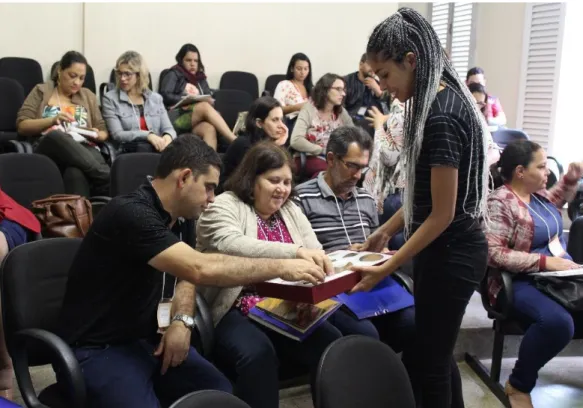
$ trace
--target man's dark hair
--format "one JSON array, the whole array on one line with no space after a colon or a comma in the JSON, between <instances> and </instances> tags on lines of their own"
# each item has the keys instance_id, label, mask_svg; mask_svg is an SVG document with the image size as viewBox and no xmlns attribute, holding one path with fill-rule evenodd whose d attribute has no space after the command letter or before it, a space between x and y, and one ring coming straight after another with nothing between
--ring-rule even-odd
<instances>
[{"instance_id":1,"label":"man's dark hair","mask_svg":"<svg viewBox=\"0 0 583 408\"><path fill-rule=\"evenodd\" d=\"M473 67L467 71L466 80L468 80L471 76L478 75L480 74L485 75L485 73L483 69L479 67Z\"/></svg>"},{"instance_id":2,"label":"man's dark hair","mask_svg":"<svg viewBox=\"0 0 583 408\"><path fill-rule=\"evenodd\" d=\"M295 169L295 163L289 152L285 149L268 140L264 140L253 146L245 155L242 161L225 184L224 191L231 191L241 200L247 204L253 205L253 193L257 177L268 171L281 168L287 165L291 168L292 177Z\"/></svg>"},{"instance_id":3,"label":"man's dark hair","mask_svg":"<svg viewBox=\"0 0 583 408\"><path fill-rule=\"evenodd\" d=\"M350 144L356 143L362 151L366 150L371 151L372 145L372 140L369 134L360 127L352 126L341 126L333 131L330 136L327 146L326 153L331 152L341 158L347 154Z\"/></svg>"},{"instance_id":4,"label":"man's dark hair","mask_svg":"<svg viewBox=\"0 0 583 408\"><path fill-rule=\"evenodd\" d=\"M191 169L195 178L199 175L207 173L210 166L214 166L220 169L222 163L218 154L198 136L188 133L179 136L162 151L156 173L156 178L167 178L173 170L187 168Z\"/></svg>"}]
</instances>

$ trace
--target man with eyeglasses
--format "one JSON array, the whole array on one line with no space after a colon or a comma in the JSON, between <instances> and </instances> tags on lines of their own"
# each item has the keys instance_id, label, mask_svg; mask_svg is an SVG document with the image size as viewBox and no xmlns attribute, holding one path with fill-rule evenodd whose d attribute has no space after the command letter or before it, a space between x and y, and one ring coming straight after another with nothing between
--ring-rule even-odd
<instances>
[{"instance_id":1,"label":"man with eyeglasses","mask_svg":"<svg viewBox=\"0 0 583 408\"><path fill-rule=\"evenodd\" d=\"M375 201L367 191L356 186L367 169L372 146L372 138L362 129L355 126L342 126L331 132L326 151L327 169L311 180L297 186L294 200L300 207L309 220L316 235L326 252L347 249L354 244L365 242L367 237L378 227L378 216ZM412 306L368 319L358 320L350 315L335 314L327 320L334 325L345 335L360 334L379 339L389 345L396 352L404 351L408 345L414 344L415 328L415 307ZM404 360L405 366L410 369L409 361Z\"/></svg>"},{"instance_id":2,"label":"man with eyeglasses","mask_svg":"<svg viewBox=\"0 0 583 408\"><path fill-rule=\"evenodd\" d=\"M354 243L364 242L366 238L378 225L378 216L375 202L372 196L362 188L358 188L357 184L367 170L372 146L372 139L365 131L358 127L352 126L342 126L332 132L326 149L327 170L320 173L314 178L296 187L297 195L295 199L309 219L318 238L327 252L347 248Z\"/></svg>"}]
</instances>

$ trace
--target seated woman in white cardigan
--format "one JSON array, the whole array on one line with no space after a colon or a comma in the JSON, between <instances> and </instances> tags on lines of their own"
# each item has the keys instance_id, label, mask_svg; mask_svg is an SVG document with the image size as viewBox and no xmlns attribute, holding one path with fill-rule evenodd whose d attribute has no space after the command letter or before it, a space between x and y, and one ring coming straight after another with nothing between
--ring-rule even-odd
<instances>
[{"instance_id":1,"label":"seated woman in white cardigan","mask_svg":"<svg viewBox=\"0 0 583 408\"><path fill-rule=\"evenodd\" d=\"M273 143L260 142L249 150L237 169L225 184L225 190L202 215L197 223L197 249L203 252L217 252L236 256L274 258L302 258L313 261L331 270L331 265L308 221L300 209L289 198L292 188L292 172L293 160L287 151ZM248 311L261 299L250 286L231 288L203 288L202 293L211 306L215 329L216 340L214 361L217 366L235 382L235 393L253 408L279 408L278 360L291 360L306 366L314 374L321 355L329 344L343 335L329 320L319 327L301 343L255 323L247 317ZM338 310L331 318L353 318Z\"/></svg>"}]
</instances>

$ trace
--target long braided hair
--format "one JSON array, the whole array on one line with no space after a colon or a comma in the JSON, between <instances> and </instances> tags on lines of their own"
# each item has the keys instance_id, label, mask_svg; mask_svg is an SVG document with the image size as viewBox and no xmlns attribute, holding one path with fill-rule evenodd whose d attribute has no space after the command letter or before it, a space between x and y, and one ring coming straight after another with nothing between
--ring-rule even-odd
<instances>
[{"instance_id":1,"label":"long braided hair","mask_svg":"<svg viewBox=\"0 0 583 408\"><path fill-rule=\"evenodd\" d=\"M405 104L404 137L403 156L407 182L403 199L403 205L405 225L405 235L409 236L413 215L413 202L416 166L423 142L425 123L442 82L460 98L469 111L470 143L470 166L463 203L463 211L475 218L487 218L486 207L488 172L486 161L487 145L483 125L473 98L466 85L459 77L441 45L438 37L430 23L412 8L401 8L377 26L370 37L367 47L367 54L380 61L392 60L396 63L402 63L406 55L410 52L416 56L415 82L412 99ZM466 203L471 188L475 188L477 201L476 209L466 210Z\"/></svg>"}]
</instances>

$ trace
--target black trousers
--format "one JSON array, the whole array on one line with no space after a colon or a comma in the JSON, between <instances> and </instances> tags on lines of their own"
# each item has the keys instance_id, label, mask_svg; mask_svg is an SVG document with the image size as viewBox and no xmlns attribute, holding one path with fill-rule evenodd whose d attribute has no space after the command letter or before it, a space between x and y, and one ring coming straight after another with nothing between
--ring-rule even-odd
<instances>
[{"instance_id":1,"label":"black trousers","mask_svg":"<svg viewBox=\"0 0 583 408\"><path fill-rule=\"evenodd\" d=\"M464 313L471 296L478 286L486 271L488 250L486 238L477 222L469 221L470 226L464 226L460 232L449 232L441 236L415 257L413 264L415 285L414 291L416 310L416 344L413 354L407 357L413 359L415 382L420 386L421 407L426 408L438 408L463 407L461 379L457 374L452 378L452 367L457 368L452 362L454 349Z\"/></svg>"},{"instance_id":2,"label":"black trousers","mask_svg":"<svg viewBox=\"0 0 583 408\"><path fill-rule=\"evenodd\" d=\"M52 159L63 172L70 168L76 168L83 174L89 183L91 190L91 195L109 195L110 169L108 165L98 149L94 147L76 142L70 135L59 131L53 131L41 138L35 149L35 153L42 154L47 156ZM76 194L86 195L86 191L80 191Z\"/></svg>"}]
</instances>

